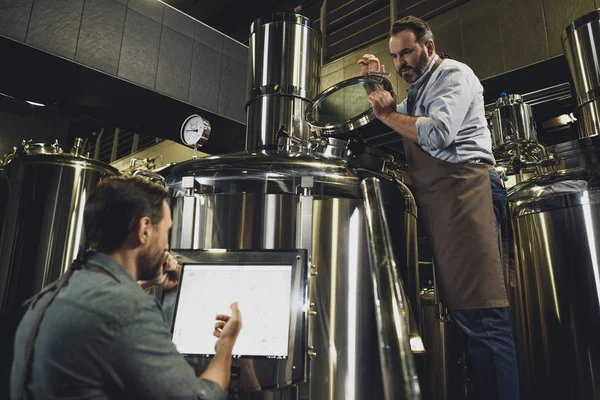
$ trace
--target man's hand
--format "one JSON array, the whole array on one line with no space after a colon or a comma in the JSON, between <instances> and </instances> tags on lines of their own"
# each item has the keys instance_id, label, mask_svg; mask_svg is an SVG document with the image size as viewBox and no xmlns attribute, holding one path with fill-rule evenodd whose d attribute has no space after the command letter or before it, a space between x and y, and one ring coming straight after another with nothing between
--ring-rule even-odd
<instances>
[{"instance_id":1,"label":"man's hand","mask_svg":"<svg viewBox=\"0 0 600 400\"><path fill-rule=\"evenodd\" d=\"M385 119L387 116L392 115L396 112L396 101L388 91L382 90L376 90L369 95L368 100L372 107L373 112L376 117L381 120Z\"/></svg>"},{"instance_id":2,"label":"man's hand","mask_svg":"<svg viewBox=\"0 0 600 400\"><path fill-rule=\"evenodd\" d=\"M365 54L358 62L361 68L361 75L366 75L370 72L385 72L385 66L381 64L378 58L373 55L369 54Z\"/></svg>"},{"instance_id":3,"label":"man's hand","mask_svg":"<svg viewBox=\"0 0 600 400\"><path fill-rule=\"evenodd\" d=\"M138 281L138 283L145 291L149 291L153 287L157 285L163 285L164 290L169 290L174 288L178 285L181 275L181 266L173 255L166 251L164 261L161 267L161 274L155 279L151 281Z\"/></svg>"},{"instance_id":4,"label":"man's hand","mask_svg":"<svg viewBox=\"0 0 600 400\"><path fill-rule=\"evenodd\" d=\"M227 391L229 386L230 380L232 356L232 351L236 340L242 326L241 314L238 308L238 302L231 304L231 316L220 314L216 316L217 321L214 326L214 334L218 339L215 345L216 354L212 361L199 378L210 380L217 383L223 391Z\"/></svg>"},{"instance_id":5,"label":"man's hand","mask_svg":"<svg viewBox=\"0 0 600 400\"><path fill-rule=\"evenodd\" d=\"M220 314L216 316L217 321L214 326L214 331L213 333L218 339L215 345L215 351L218 351L220 345L225 345L230 346L230 350L235 343L242 326L242 322L241 313L238 308L238 303L236 302L231 305L232 316L229 316L224 314Z\"/></svg>"}]
</instances>

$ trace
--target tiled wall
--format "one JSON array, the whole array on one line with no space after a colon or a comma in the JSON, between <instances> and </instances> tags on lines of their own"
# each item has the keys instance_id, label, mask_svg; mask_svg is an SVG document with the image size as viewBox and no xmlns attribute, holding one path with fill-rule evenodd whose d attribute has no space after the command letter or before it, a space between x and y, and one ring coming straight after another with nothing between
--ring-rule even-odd
<instances>
[{"instance_id":1,"label":"tiled wall","mask_svg":"<svg viewBox=\"0 0 600 400\"><path fill-rule=\"evenodd\" d=\"M481 80L562 54L560 37L566 26L572 21L582 15L600 7L600 0L471 0L464 4L433 18L428 21L436 38L436 50L450 54L455 59L468 63ZM406 97L407 86L394 71L393 63L388 51L388 38L368 47L321 67L321 91L335 83L359 75L359 69L357 65L358 58L367 52L378 56L388 71L392 73L391 79L400 100Z\"/></svg>"},{"instance_id":2,"label":"tiled wall","mask_svg":"<svg viewBox=\"0 0 600 400\"><path fill-rule=\"evenodd\" d=\"M247 47L166 5L157 0L0 0L0 34L26 43L37 48L80 63L238 121L245 123L245 86L248 51Z\"/></svg>"}]
</instances>

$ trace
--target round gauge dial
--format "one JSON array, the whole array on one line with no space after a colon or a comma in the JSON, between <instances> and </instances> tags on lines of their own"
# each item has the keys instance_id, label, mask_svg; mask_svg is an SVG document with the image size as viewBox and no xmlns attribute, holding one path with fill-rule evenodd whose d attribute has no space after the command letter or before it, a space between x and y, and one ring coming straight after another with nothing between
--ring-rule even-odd
<instances>
[{"instance_id":1,"label":"round gauge dial","mask_svg":"<svg viewBox=\"0 0 600 400\"><path fill-rule=\"evenodd\" d=\"M198 115L190 115L184 122L181 129L181 139L184 144L189 146L193 146L197 144L201 146L203 144L207 141L210 133L210 125L208 121Z\"/></svg>"}]
</instances>

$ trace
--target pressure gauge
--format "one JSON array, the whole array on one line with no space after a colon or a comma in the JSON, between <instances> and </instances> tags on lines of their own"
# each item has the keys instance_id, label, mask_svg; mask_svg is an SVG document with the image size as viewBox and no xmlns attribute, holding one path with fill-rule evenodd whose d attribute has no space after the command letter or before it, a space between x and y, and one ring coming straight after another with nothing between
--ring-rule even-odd
<instances>
[{"instance_id":1,"label":"pressure gauge","mask_svg":"<svg viewBox=\"0 0 600 400\"><path fill-rule=\"evenodd\" d=\"M209 122L205 119L198 115L195 114L188 117L184 122L181 128L181 140L186 145L195 147L199 147L206 143L210 136L211 127Z\"/></svg>"}]
</instances>

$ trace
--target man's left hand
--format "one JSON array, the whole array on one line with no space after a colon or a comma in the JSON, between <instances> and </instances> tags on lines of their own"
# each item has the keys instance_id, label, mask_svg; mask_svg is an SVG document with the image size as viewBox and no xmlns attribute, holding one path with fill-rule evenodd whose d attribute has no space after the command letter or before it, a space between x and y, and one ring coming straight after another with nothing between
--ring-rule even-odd
<instances>
[{"instance_id":1,"label":"man's left hand","mask_svg":"<svg viewBox=\"0 0 600 400\"><path fill-rule=\"evenodd\" d=\"M374 115L379 119L384 118L389 115L396 112L396 102L391 93L385 90L376 90L371 93L368 98L369 103L371 104Z\"/></svg>"},{"instance_id":2,"label":"man's left hand","mask_svg":"<svg viewBox=\"0 0 600 400\"><path fill-rule=\"evenodd\" d=\"M169 290L175 288L179 282L181 275L181 266L173 255L168 252L165 260L161 267L161 272L160 276L156 279L151 281L137 281L140 285L145 291L149 291L153 287L157 285L163 285L164 290Z\"/></svg>"}]
</instances>

